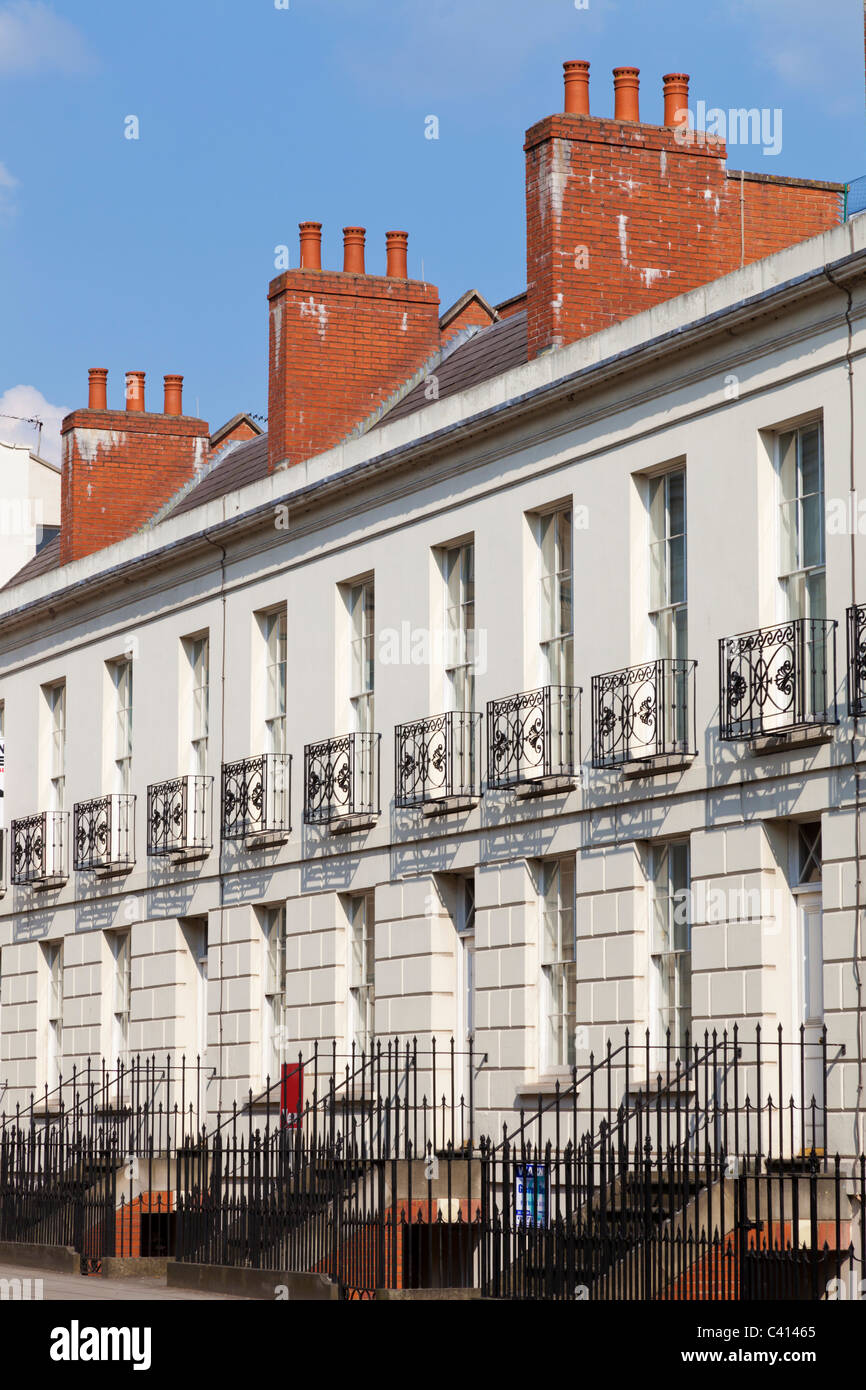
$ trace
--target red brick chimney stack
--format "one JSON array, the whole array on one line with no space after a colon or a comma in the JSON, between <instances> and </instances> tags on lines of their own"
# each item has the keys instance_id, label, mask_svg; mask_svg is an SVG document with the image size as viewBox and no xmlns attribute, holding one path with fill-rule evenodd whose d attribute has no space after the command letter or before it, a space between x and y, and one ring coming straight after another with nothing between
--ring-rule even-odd
<instances>
[{"instance_id":1,"label":"red brick chimney stack","mask_svg":"<svg viewBox=\"0 0 866 1390\"><path fill-rule=\"evenodd\" d=\"M688 124L689 78L685 73L668 72L663 80L664 124L654 125L640 118L638 68L614 68L614 119L589 115L588 63L573 60L565 64L565 112L547 117L530 128L526 136L527 290L528 356L566 345L794 243L839 225L839 187L781 177L728 174L724 141L712 136L684 139L682 126Z\"/></svg>"},{"instance_id":2,"label":"red brick chimney stack","mask_svg":"<svg viewBox=\"0 0 866 1390\"><path fill-rule=\"evenodd\" d=\"M365 228L354 226L345 227L343 272L320 269L321 223L300 223L301 267L278 276L270 285L269 469L294 465L337 444L412 376L439 347L439 299L437 287L407 278L407 232L389 232L386 236L386 274L373 276L365 270Z\"/></svg>"},{"instance_id":3,"label":"red brick chimney stack","mask_svg":"<svg viewBox=\"0 0 866 1390\"><path fill-rule=\"evenodd\" d=\"M165 376L165 411L161 414L146 412L144 396L145 372L127 372L124 411L107 408L107 369L89 369L88 408L74 411L62 421L62 466L60 560L62 566L131 536L208 461L209 427L206 421L182 416L182 376Z\"/></svg>"}]
</instances>

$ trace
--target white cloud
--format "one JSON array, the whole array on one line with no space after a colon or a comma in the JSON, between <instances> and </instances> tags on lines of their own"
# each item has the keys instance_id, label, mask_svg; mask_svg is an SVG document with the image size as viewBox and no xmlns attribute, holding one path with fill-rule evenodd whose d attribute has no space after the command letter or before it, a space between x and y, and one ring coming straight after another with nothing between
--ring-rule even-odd
<instances>
[{"instance_id":1,"label":"white cloud","mask_svg":"<svg viewBox=\"0 0 866 1390\"><path fill-rule=\"evenodd\" d=\"M65 415L69 413L68 407L52 405L36 387L25 385L19 385L7 389L0 397L0 440L7 443L27 444L35 453L37 446L38 428L27 421L34 419L41 420L43 425L39 450L40 456L56 464L60 464L61 454L60 425Z\"/></svg>"},{"instance_id":2,"label":"white cloud","mask_svg":"<svg viewBox=\"0 0 866 1390\"><path fill-rule=\"evenodd\" d=\"M50 71L72 73L85 72L93 66L93 56L83 36L75 26L58 14L43 0L10 0L0 6L0 74L19 75Z\"/></svg>"},{"instance_id":3,"label":"white cloud","mask_svg":"<svg viewBox=\"0 0 866 1390\"><path fill-rule=\"evenodd\" d=\"M862 29L860 25L860 5L850 0L823 0L820 5L813 0L734 0L728 15L739 25L753 61L766 67L785 83L797 89L798 98L820 95L831 115L859 109L857 92L848 90L848 56L852 51L859 54L861 85L862 81ZM852 44L846 45L845 30Z\"/></svg>"},{"instance_id":4,"label":"white cloud","mask_svg":"<svg viewBox=\"0 0 866 1390\"><path fill-rule=\"evenodd\" d=\"M523 0L392 0L387 6L371 7L362 45L356 41L357 0L331 0L332 26L337 60L368 93L415 102L421 89L429 92L431 83L442 101L465 95L476 101L480 94L499 98L510 82L552 42L562 48L563 57L585 56L586 43L604 28L605 19L618 9L618 0L591 0L587 10L577 10L573 0L548 0L532 5ZM345 24L334 11L345 14Z\"/></svg>"}]
</instances>

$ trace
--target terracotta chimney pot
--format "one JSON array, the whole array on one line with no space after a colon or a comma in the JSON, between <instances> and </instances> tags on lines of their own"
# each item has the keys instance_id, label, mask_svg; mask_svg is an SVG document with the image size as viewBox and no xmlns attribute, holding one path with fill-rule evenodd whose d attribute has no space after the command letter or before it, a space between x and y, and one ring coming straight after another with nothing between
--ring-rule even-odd
<instances>
[{"instance_id":1,"label":"terracotta chimney pot","mask_svg":"<svg viewBox=\"0 0 866 1390\"><path fill-rule=\"evenodd\" d=\"M107 383L108 369L95 368L89 370L89 392L88 409L105 411L107 407Z\"/></svg>"},{"instance_id":2,"label":"terracotta chimney pot","mask_svg":"<svg viewBox=\"0 0 866 1390\"><path fill-rule=\"evenodd\" d=\"M639 105L639 69L632 67L621 67L613 70L615 94L615 120L640 122Z\"/></svg>"},{"instance_id":3,"label":"terracotta chimney pot","mask_svg":"<svg viewBox=\"0 0 866 1390\"><path fill-rule=\"evenodd\" d=\"M590 62L581 60L571 60L563 64L564 71L565 101L564 110L566 114L590 115L589 97L589 76Z\"/></svg>"}]
</instances>

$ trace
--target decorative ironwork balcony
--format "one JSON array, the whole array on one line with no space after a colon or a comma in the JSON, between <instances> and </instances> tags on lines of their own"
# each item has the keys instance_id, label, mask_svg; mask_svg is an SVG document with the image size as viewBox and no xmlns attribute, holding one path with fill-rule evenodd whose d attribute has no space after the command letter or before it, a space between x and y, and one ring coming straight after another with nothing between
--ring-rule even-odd
<instances>
[{"instance_id":1,"label":"decorative ironwork balcony","mask_svg":"<svg viewBox=\"0 0 866 1390\"><path fill-rule=\"evenodd\" d=\"M866 711L866 605L853 605L847 611L848 712L852 716L862 716Z\"/></svg>"},{"instance_id":2,"label":"decorative ironwork balcony","mask_svg":"<svg viewBox=\"0 0 866 1390\"><path fill-rule=\"evenodd\" d=\"M454 798L467 799L476 797L477 736L481 715L469 712L450 712L398 726L395 731L395 802L398 807L411 807Z\"/></svg>"},{"instance_id":3,"label":"decorative ironwork balcony","mask_svg":"<svg viewBox=\"0 0 866 1390\"><path fill-rule=\"evenodd\" d=\"M97 871L116 872L128 871L134 866L135 858L134 840L135 797L131 795L111 794L76 804L74 808L73 833L73 851L74 867L77 872Z\"/></svg>"},{"instance_id":4,"label":"decorative ironwork balcony","mask_svg":"<svg viewBox=\"0 0 866 1390\"><path fill-rule=\"evenodd\" d=\"M693 757L696 751L695 708L695 660L659 659L592 678L592 763L595 768L608 768L627 763L670 757Z\"/></svg>"},{"instance_id":5,"label":"decorative ironwork balcony","mask_svg":"<svg viewBox=\"0 0 866 1390\"><path fill-rule=\"evenodd\" d=\"M59 886L68 880L68 812L42 812L11 822L11 880L16 886L27 885L45 888Z\"/></svg>"},{"instance_id":6,"label":"decorative ironwork balcony","mask_svg":"<svg viewBox=\"0 0 866 1390\"><path fill-rule=\"evenodd\" d=\"M8 887L7 876L7 834L6 829L0 828L0 897L5 896Z\"/></svg>"},{"instance_id":7,"label":"decorative ironwork balcony","mask_svg":"<svg viewBox=\"0 0 866 1390\"><path fill-rule=\"evenodd\" d=\"M778 625L719 640L720 736L723 740L751 739L836 723L836 620L794 619Z\"/></svg>"},{"instance_id":8,"label":"decorative ironwork balcony","mask_svg":"<svg viewBox=\"0 0 866 1390\"><path fill-rule=\"evenodd\" d=\"M580 762L580 687L547 686L487 703L487 781L490 788L501 789L552 778L573 779L577 774Z\"/></svg>"},{"instance_id":9,"label":"decorative ironwork balcony","mask_svg":"<svg viewBox=\"0 0 866 1390\"><path fill-rule=\"evenodd\" d=\"M291 755L267 754L222 765L222 839L253 838L264 836L288 836L291 830Z\"/></svg>"},{"instance_id":10,"label":"decorative ironwork balcony","mask_svg":"<svg viewBox=\"0 0 866 1390\"><path fill-rule=\"evenodd\" d=\"M191 775L148 786L148 856L185 855L206 855L212 847L211 814L213 777Z\"/></svg>"},{"instance_id":11,"label":"decorative ironwork balcony","mask_svg":"<svg viewBox=\"0 0 866 1390\"><path fill-rule=\"evenodd\" d=\"M356 733L305 746L304 789L304 819L306 824L320 824L350 820L357 817L373 819L380 814L379 796L381 736L376 733Z\"/></svg>"}]
</instances>

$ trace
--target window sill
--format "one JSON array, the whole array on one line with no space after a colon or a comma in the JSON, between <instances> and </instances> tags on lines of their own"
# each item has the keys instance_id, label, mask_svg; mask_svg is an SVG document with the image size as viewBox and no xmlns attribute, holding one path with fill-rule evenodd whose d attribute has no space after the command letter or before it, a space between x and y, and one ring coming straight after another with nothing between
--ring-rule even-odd
<instances>
[{"instance_id":1,"label":"window sill","mask_svg":"<svg viewBox=\"0 0 866 1390\"><path fill-rule=\"evenodd\" d=\"M333 821L329 822L329 830L332 835L342 835L351 833L358 830L365 830L374 827L380 818L378 813L364 813L362 814L349 815Z\"/></svg>"},{"instance_id":2,"label":"window sill","mask_svg":"<svg viewBox=\"0 0 866 1390\"><path fill-rule=\"evenodd\" d=\"M659 755L643 760L634 760L625 762L619 766L623 777L629 779L646 778L664 775L671 772L679 772L688 769L696 759L696 754L675 753Z\"/></svg>"},{"instance_id":3,"label":"window sill","mask_svg":"<svg viewBox=\"0 0 866 1390\"><path fill-rule=\"evenodd\" d=\"M775 734L769 734L752 738L747 741L747 750L753 756L759 756L780 751L795 751L800 748L813 746L831 742L834 737L836 724L821 724L812 726L783 730Z\"/></svg>"},{"instance_id":4,"label":"window sill","mask_svg":"<svg viewBox=\"0 0 866 1390\"><path fill-rule=\"evenodd\" d=\"M514 788L516 800L526 800L569 792L577 788L579 779L571 776L549 776L516 784Z\"/></svg>"},{"instance_id":5,"label":"window sill","mask_svg":"<svg viewBox=\"0 0 866 1390\"><path fill-rule=\"evenodd\" d=\"M438 799L432 799L423 803L421 808L423 816L431 818L473 809L478 805L480 798L476 795L467 795L465 796L451 796Z\"/></svg>"}]
</instances>

